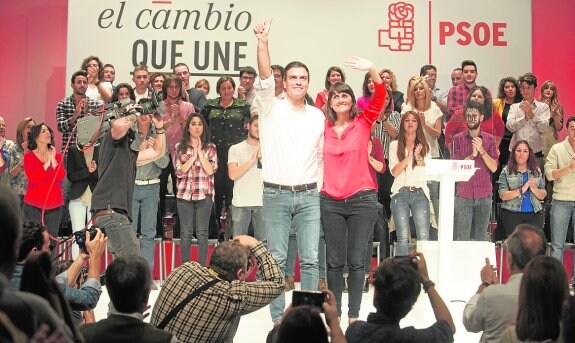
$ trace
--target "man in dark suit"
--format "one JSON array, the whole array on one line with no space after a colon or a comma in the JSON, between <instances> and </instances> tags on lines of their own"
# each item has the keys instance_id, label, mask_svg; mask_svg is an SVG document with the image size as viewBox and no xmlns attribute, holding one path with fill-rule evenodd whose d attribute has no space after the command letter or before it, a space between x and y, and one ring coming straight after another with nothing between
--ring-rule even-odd
<instances>
[{"instance_id":1,"label":"man in dark suit","mask_svg":"<svg viewBox=\"0 0 575 343\"><path fill-rule=\"evenodd\" d=\"M156 328L150 324L143 322L144 313L147 309L147 305L152 283L150 270L148 264L144 258L132 255L115 259L108 267L106 273L106 286L113 306L108 317L95 323L82 326L80 329L87 343L94 342L175 342L179 341L171 333Z\"/></svg>"}]
</instances>

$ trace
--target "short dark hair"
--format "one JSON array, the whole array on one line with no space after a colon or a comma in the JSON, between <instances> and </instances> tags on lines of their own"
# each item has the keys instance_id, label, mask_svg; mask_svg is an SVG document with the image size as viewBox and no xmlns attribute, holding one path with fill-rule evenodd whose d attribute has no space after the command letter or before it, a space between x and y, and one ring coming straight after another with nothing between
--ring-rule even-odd
<instances>
[{"instance_id":1,"label":"short dark hair","mask_svg":"<svg viewBox=\"0 0 575 343\"><path fill-rule=\"evenodd\" d=\"M103 67L103 68L110 67L114 69L116 68L111 64L107 63L108 64L104 64Z\"/></svg>"},{"instance_id":2,"label":"short dark hair","mask_svg":"<svg viewBox=\"0 0 575 343\"><path fill-rule=\"evenodd\" d=\"M243 77L241 76L245 73L252 74L255 76L257 76L257 72L256 71L253 67L249 66L244 66L246 67L241 67L239 71L239 77Z\"/></svg>"},{"instance_id":3,"label":"short dark hair","mask_svg":"<svg viewBox=\"0 0 575 343\"><path fill-rule=\"evenodd\" d=\"M185 66L189 73L189 66L188 68L187 64L183 63L177 63L173 68L173 74L177 73L175 71L175 69L178 67Z\"/></svg>"},{"instance_id":4,"label":"short dark hair","mask_svg":"<svg viewBox=\"0 0 575 343\"><path fill-rule=\"evenodd\" d=\"M107 268L105 276L107 289L113 305L119 312L128 313L139 312L147 304L148 298L152 283L150 268L145 259L139 256L132 255L116 258Z\"/></svg>"},{"instance_id":5,"label":"short dark hair","mask_svg":"<svg viewBox=\"0 0 575 343\"><path fill-rule=\"evenodd\" d=\"M472 66L474 67L476 72L477 72L477 67L474 61L470 60L463 60L461 65L461 69L463 72L464 67L468 66Z\"/></svg>"},{"instance_id":6,"label":"short dark hair","mask_svg":"<svg viewBox=\"0 0 575 343\"><path fill-rule=\"evenodd\" d=\"M167 98L167 94L168 88L169 87L171 83L175 83L180 89L181 92L182 85L182 81L179 77L174 74L169 74L165 76L164 81L162 87L162 92L165 99Z\"/></svg>"},{"instance_id":7,"label":"short dark hair","mask_svg":"<svg viewBox=\"0 0 575 343\"><path fill-rule=\"evenodd\" d=\"M428 70L433 70L437 72L437 68L433 65L428 64L421 67L420 72L420 76L424 76L426 75Z\"/></svg>"},{"instance_id":8,"label":"short dark hair","mask_svg":"<svg viewBox=\"0 0 575 343\"><path fill-rule=\"evenodd\" d=\"M237 279L237 270L244 270L247 264L250 254L250 250L246 247L234 241L229 241L219 244L214 250L210 259L210 267L217 272L219 276L230 282Z\"/></svg>"},{"instance_id":9,"label":"short dark hair","mask_svg":"<svg viewBox=\"0 0 575 343\"><path fill-rule=\"evenodd\" d=\"M533 74L531 72L527 72L519 77L518 81L519 85L524 82L528 84L529 85L533 85L536 89L537 87L537 77Z\"/></svg>"},{"instance_id":10,"label":"short dark hair","mask_svg":"<svg viewBox=\"0 0 575 343\"><path fill-rule=\"evenodd\" d=\"M463 114L465 117L466 112L471 109L476 109L480 114L484 116L485 107L481 104L475 101L470 101L466 103L464 109Z\"/></svg>"},{"instance_id":11,"label":"short dark hair","mask_svg":"<svg viewBox=\"0 0 575 343\"><path fill-rule=\"evenodd\" d=\"M219 96L220 92L220 86L225 82L229 82L231 83L233 88L234 88L235 90L236 86L235 82L232 77L227 76L223 76L219 78L216 84L216 92Z\"/></svg>"},{"instance_id":12,"label":"short dark hair","mask_svg":"<svg viewBox=\"0 0 575 343\"><path fill-rule=\"evenodd\" d=\"M350 112L350 119L353 119L358 114L358 110L356 105L356 101L354 93L350 86L342 82L338 82L329 88L327 103L327 107L326 118L330 124L334 125L337 116L335 112L331 107L331 100L333 96L337 93L344 93L349 95L352 99L352 104Z\"/></svg>"},{"instance_id":13,"label":"short dark hair","mask_svg":"<svg viewBox=\"0 0 575 343\"><path fill-rule=\"evenodd\" d=\"M283 66L277 65L271 65L271 69L274 70L280 70L280 72L283 80L284 78L285 80L285 68Z\"/></svg>"},{"instance_id":14,"label":"short dark hair","mask_svg":"<svg viewBox=\"0 0 575 343\"><path fill-rule=\"evenodd\" d=\"M516 331L518 339L522 341L543 341L549 339L555 341L560 335L561 312L563 303L569 295L568 277L562 263L553 257L541 255L533 258L524 269L519 292L517 317L516 322Z\"/></svg>"},{"instance_id":15,"label":"short dark hair","mask_svg":"<svg viewBox=\"0 0 575 343\"><path fill-rule=\"evenodd\" d=\"M46 227L39 223L35 222L25 222L23 225L22 235L22 239L20 245L18 257L19 262L23 261L34 248L40 251L42 249L44 242L44 238L43 233L46 229Z\"/></svg>"},{"instance_id":16,"label":"short dark hair","mask_svg":"<svg viewBox=\"0 0 575 343\"><path fill-rule=\"evenodd\" d=\"M507 239L506 243L508 252L511 256L511 262L518 270L523 270L528 263L535 257L540 255L544 255L546 250L546 239L543 230L532 225L523 223L518 225L513 232Z\"/></svg>"},{"instance_id":17,"label":"short dark hair","mask_svg":"<svg viewBox=\"0 0 575 343\"><path fill-rule=\"evenodd\" d=\"M112 95L111 102L117 102L118 100L119 93L120 89L124 88L128 89L128 91L130 95L130 99L135 102L136 101L136 97L132 86L126 83L119 83L115 88Z\"/></svg>"},{"instance_id":18,"label":"short dark hair","mask_svg":"<svg viewBox=\"0 0 575 343\"><path fill-rule=\"evenodd\" d=\"M22 217L16 196L12 189L3 185L0 185L0 226L2 229L2 238L0 241L0 272L4 274L7 278L10 278L17 260L18 254L18 248L20 244L22 225Z\"/></svg>"},{"instance_id":19,"label":"short dark hair","mask_svg":"<svg viewBox=\"0 0 575 343\"><path fill-rule=\"evenodd\" d=\"M565 126L568 127L569 123L575 121L575 116L572 116L568 118L566 122Z\"/></svg>"},{"instance_id":20,"label":"short dark hair","mask_svg":"<svg viewBox=\"0 0 575 343\"><path fill-rule=\"evenodd\" d=\"M307 66L303 63L298 61L293 61L289 63L288 63L285 68L286 76L287 74L287 73L290 69L299 67L305 69L308 75L308 80L310 79L309 70Z\"/></svg>"},{"instance_id":21,"label":"short dark hair","mask_svg":"<svg viewBox=\"0 0 575 343\"><path fill-rule=\"evenodd\" d=\"M255 121L259 119L259 117L256 113L255 115L251 116L248 121L248 125L249 123L250 125Z\"/></svg>"},{"instance_id":22,"label":"short dark hair","mask_svg":"<svg viewBox=\"0 0 575 343\"><path fill-rule=\"evenodd\" d=\"M287 311L282 318L281 324L278 328L273 341L274 343L295 342L309 342L328 343L328 335L323 321L318 310L306 305L294 307Z\"/></svg>"},{"instance_id":23,"label":"short dark hair","mask_svg":"<svg viewBox=\"0 0 575 343\"><path fill-rule=\"evenodd\" d=\"M42 126L46 126L51 135L51 140L50 144L53 146L55 145L54 140L54 133L53 131L47 124L43 123L39 123L31 128L28 135L28 149L33 150L37 148L37 145L36 140L40 134L41 132Z\"/></svg>"},{"instance_id":24,"label":"short dark hair","mask_svg":"<svg viewBox=\"0 0 575 343\"><path fill-rule=\"evenodd\" d=\"M84 70L78 70L72 75L71 80L72 85L75 81L75 78L79 76L82 76L87 78L87 72Z\"/></svg>"},{"instance_id":25,"label":"short dark hair","mask_svg":"<svg viewBox=\"0 0 575 343\"><path fill-rule=\"evenodd\" d=\"M373 304L377 311L386 315L391 319L397 322L408 314L415 303L421 291L421 278L417 269L413 266L409 265L410 262L396 260L395 258L386 258L379 266L375 272L374 286L375 290L374 295Z\"/></svg>"}]
</instances>

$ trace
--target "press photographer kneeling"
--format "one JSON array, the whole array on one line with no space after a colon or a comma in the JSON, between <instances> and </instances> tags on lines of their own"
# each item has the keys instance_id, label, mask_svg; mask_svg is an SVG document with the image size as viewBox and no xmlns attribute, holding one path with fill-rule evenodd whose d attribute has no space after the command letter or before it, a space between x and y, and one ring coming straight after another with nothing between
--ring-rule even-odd
<instances>
[{"instance_id":1,"label":"press photographer kneeling","mask_svg":"<svg viewBox=\"0 0 575 343\"><path fill-rule=\"evenodd\" d=\"M81 321L78 311L83 311L95 308L99 300L101 292L100 276L101 258L107 243L107 239L103 233L98 229L91 229L89 232L95 235L92 239L87 230L80 231L75 234L80 235L84 235L84 240L79 241L81 250L79 255L66 272L56 276L56 280L65 298L69 303L71 308L74 312L74 320ZM45 227L37 223L24 223L22 238L19 253L17 265L10 281L13 289L20 289L21 278L27 258L33 254L48 253L49 255L51 249L49 237ZM89 261L88 273L86 282L78 289L73 287L77 278L81 271L84 264Z\"/></svg>"}]
</instances>

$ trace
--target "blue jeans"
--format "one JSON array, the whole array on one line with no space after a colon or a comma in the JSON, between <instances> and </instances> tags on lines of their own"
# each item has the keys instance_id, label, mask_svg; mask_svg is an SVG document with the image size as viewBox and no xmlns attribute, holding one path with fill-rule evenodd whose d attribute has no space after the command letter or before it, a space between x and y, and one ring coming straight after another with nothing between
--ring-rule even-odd
<instances>
[{"instance_id":1,"label":"blue jeans","mask_svg":"<svg viewBox=\"0 0 575 343\"><path fill-rule=\"evenodd\" d=\"M320 209L319 194L317 189L298 192L287 191L265 187L263 194L264 217L266 229L268 233L268 245L269 249L285 276L286 263L290 230L293 222L298 243L298 251L300 259L301 273L301 290L317 290L318 282L318 246L320 231ZM283 293L270 304L270 310L273 321L280 320L285 307L285 295Z\"/></svg>"},{"instance_id":2,"label":"blue jeans","mask_svg":"<svg viewBox=\"0 0 575 343\"><path fill-rule=\"evenodd\" d=\"M86 227L86 223L89 223L91 220L91 214L90 210L91 208L90 204L85 204L79 199L70 199L68 208L72 225L72 232L82 231ZM79 248L77 244L73 244L72 247L72 255L73 259L77 258L79 254Z\"/></svg>"},{"instance_id":3,"label":"blue jeans","mask_svg":"<svg viewBox=\"0 0 575 343\"><path fill-rule=\"evenodd\" d=\"M193 236L193 231L195 227L198 244L198 262L203 266L207 266L208 244L208 232L210 215L212 210L213 202L212 198L208 195L205 199L189 201L177 198L177 203L178 215L180 219L181 231L180 235L181 239L180 247L181 251L181 264L190 261L190 249Z\"/></svg>"},{"instance_id":4,"label":"blue jeans","mask_svg":"<svg viewBox=\"0 0 575 343\"><path fill-rule=\"evenodd\" d=\"M341 316L341 302L343 286L343 269L347 262L349 272L348 274L349 306L348 318L358 318L363 291L365 272L365 258L367 243L372 233L377 216L377 195L375 190L363 190L345 199L339 200L334 199L325 194L321 194L321 214L325 232L326 247L327 277L329 287L334 293L337 304L338 315Z\"/></svg>"},{"instance_id":5,"label":"blue jeans","mask_svg":"<svg viewBox=\"0 0 575 343\"><path fill-rule=\"evenodd\" d=\"M570 219L575 223L575 201L570 201L552 200L550 215L551 239L551 255L561 261L563 260L563 252ZM574 267L573 280L575 280L575 262Z\"/></svg>"},{"instance_id":6,"label":"blue jeans","mask_svg":"<svg viewBox=\"0 0 575 343\"><path fill-rule=\"evenodd\" d=\"M130 221L127 216L117 213L113 213L109 214L101 215L97 217L93 226L104 229L107 237L108 237L108 246L113 255L114 258L132 255L140 256L140 249L138 240L131 226Z\"/></svg>"},{"instance_id":7,"label":"blue jeans","mask_svg":"<svg viewBox=\"0 0 575 343\"><path fill-rule=\"evenodd\" d=\"M141 255L148 263L151 270L153 270L154 264L154 241L156 234L157 215L159 200L159 195L160 185L159 184L143 185L135 185L134 188L132 204L132 216L133 214L132 228L136 234L137 231L139 215L141 212L141 230L140 243Z\"/></svg>"},{"instance_id":8,"label":"blue jeans","mask_svg":"<svg viewBox=\"0 0 575 343\"><path fill-rule=\"evenodd\" d=\"M413 219L416 230L417 240L428 240L430 227L430 213L429 200L421 189L415 191L401 190L391 198L391 212L395 223L397 238L397 248L396 255L400 256L408 254L408 244L410 236L410 212Z\"/></svg>"},{"instance_id":9,"label":"blue jeans","mask_svg":"<svg viewBox=\"0 0 575 343\"><path fill-rule=\"evenodd\" d=\"M454 217L454 239L458 241L467 241L471 240L480 241L485 241L492 210L492 197L490 194L489 196L481 199L468 199L455 196Z\"/></svg>"},{"instance_id":10,"label":"blue jeans","mask_svg":"<svg viewBox=\"0 0 575 343\"><path fill-rule=\"evenodd\" d=\"M428 181L427 184L429 191L430 200L432 204L434 211L435 217L437 223L439 220L439 193L440 183L437 181Z\"/></svg>"},{"instance_id":11,"label":"blue jeans","mask_svg":"<svg viewBox=\"0 0 575 343\"><path fill-rule=\"evenodd\" d=\"M297 252L298 247L294 227L290 233L288 246L287 259L286 265L285 276L294 276L294 271ZM319 242L318 247L319 279L326 279L326 249L324 232L323 223L320 228L321 228Z\"/></svg>"},{"instance_id":12,"label":"blue jeans","mask_svg":"<svg viewBox=\"0 0 575 343\"><path fill-rule=\"evenodd\" d=\"M257 240L267 244L267 233L264 226L263 207L255 206L237 207L231 204L231 211L233 227L233 236L247 235L250 222L253 222L254 231L254 235Z\"/></svg>"}]
</instances>

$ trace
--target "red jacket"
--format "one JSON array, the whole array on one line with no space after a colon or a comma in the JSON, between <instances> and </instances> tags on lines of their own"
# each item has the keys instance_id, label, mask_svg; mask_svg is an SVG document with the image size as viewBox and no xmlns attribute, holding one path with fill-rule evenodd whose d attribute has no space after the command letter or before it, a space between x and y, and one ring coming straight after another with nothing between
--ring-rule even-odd
<instances>
[{"instance_id":1,"label":"red jacket","mask_svg":"<svg viewBox=\"0 0 575 343\"><path fill-rule=\"evenodd\" d=\"M24 169L28 179L27 190L24 199L24 203L38 208L53 209L63 205L64 203L61 183L65 176L65 170L62 161L62 155L56 151L56 159L59 165L55 168L51 167L44 171L43 163L32 151L28 151L24 156Z\"/></svg>"}]
</instances>

